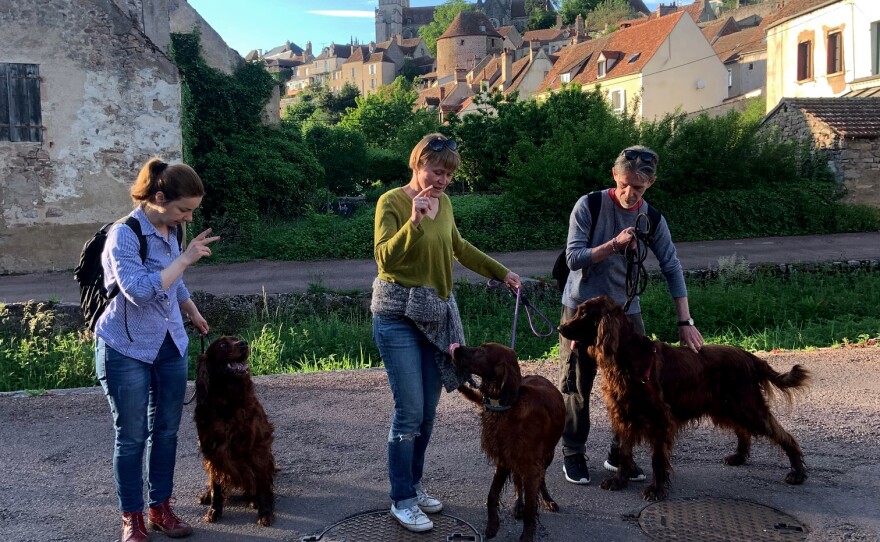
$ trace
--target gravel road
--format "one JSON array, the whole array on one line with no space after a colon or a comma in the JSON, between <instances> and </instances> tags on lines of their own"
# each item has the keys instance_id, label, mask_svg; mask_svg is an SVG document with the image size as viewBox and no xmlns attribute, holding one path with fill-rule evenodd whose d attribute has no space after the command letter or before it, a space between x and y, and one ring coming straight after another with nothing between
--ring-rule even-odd
<instances>
[{"instance_id":1,"label":"gravel road","mask_svg":"<svg viewBox=\"0 0 880 542\"><path fill-rule=\"evenodd\" d=\"M789 486L782 481L788 469L786 457L766 442L756 442L750 463L743 467L725 467L720 459L734 448L734 437L703 424L684 431L674 451L671 498L718 497L751 500L790 514L808 527L807 541L880 541L880 347L866 347L764 355L778 371L800 362L813 371L813 386L789 409L783 404L774 408L782 424L801 442L811 476L803 486ZM392 402L383 369L256 378L257 390L276 428L275 455L282 469L277 480L278 521L269 529L255 525L255 513L233 500L219 523L209 525L200 520L205 509L194 501L205 482L192 421L192 405L186 407L181 431L176 477L177 511L196 527L191 541L241 542L301 539L355 513L389 506L384 449ZM5 466L0 473L0 541L118 541L119 523L111 471L112 435L109 407L99 389L83 389L35 397L0 395L0 455ZM599 396L593 395L593 431L588 444L593 484L579 487L563 481L559 448L548 473L548 488L562 508L558 514L542 513L538 539L552 542L648 540L634 519L646 504L639 496L640 483L620 492L601 491L597 482L605 476L600 466L609 441L609 426ZM443 395L426 471L426 488L445 501L447 513L462 518L482 532L485 526L485 502L492 471L480 451L477 410L456 394ZM499 541L517 541L522 525L511 518L512 492L506 489ZM556 363L527 363L523 372L542 374L555 381ZM646 449L638 448L636 458L642 466L649 466ZM151 540L165 540L164 535L154 534Z\"/></svg>"}]
</instances>

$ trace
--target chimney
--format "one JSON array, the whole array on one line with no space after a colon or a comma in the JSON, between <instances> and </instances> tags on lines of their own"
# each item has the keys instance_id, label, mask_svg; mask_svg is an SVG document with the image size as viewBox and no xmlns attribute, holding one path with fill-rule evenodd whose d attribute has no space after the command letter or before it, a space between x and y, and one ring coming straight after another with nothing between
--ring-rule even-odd
<instances>
[{"instance_id":1,"label":"chimney","mask_svg":"<svg viewBox=\"0 0 880 542\"><path fill-rule=\"evenodd\" d=\"M503 84L502 89L506 91L511 86L512 70L512 56L511 51L506 47L501 54L501 76Z\"/></svg>"},{"instance_id":2,"label":"chimney","mask_svg":"<svg viewBox=\"0 0 880 542\"><path fill-rule=\"evenodd\" d=\"M455 79L456 83L466 83L466 78L467 68L455 68Z\"/></svg>"},{"instance_id":3,"label":"chimney","mask_svg":"<svg viewBox=\"0 0 880 542\"><path fill-rule=\"evenodd\" d=\"M555 28L560 30L563 25L562 19L562 15L558 13L557 12L556 19L556 23Z\"/></svg>"},{"instance_id":4,"label":"chimney","mask_svg":"<svg viewBox=\"0 0 880 542\"><path fill-rule=\"evenodd\" d=\"M529 64L531 65L534 61L534 60L536 53L536 49L533 43L530 40L529 45Z\"/></svg>"},{"instance_id":5,"label":"chimney","mask_svg":"<svg viewBox=\"0 0 880 542\"><path fill-rule=\"evenodd\" d=\"M445 86L441 85L439 88L439 92L441 105L446 96L446 91Z\"/></svg>"},{"instance_id":6,"label":"chimney","mask_svg":"<svg viewBox=\"0 0 880 542\"><path fill-rule=\"evenodd\" d=\"M583 18L581 14L578 14L575 20L575 34L576 36L580 36L583 32Z\"/></svg>"}]
</instances>

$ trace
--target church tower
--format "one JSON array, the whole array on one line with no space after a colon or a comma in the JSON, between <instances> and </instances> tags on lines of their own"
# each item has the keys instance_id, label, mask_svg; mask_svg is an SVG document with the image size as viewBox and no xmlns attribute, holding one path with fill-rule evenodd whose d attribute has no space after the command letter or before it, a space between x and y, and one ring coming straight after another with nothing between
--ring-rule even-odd
<instances>
[{"instance_id":1,"label":"church tower","mask_svg":"<svg viewBox=\"0 0 880 542\"><path fill-rule=\"evenodd\" d=\"M409 8L409 0L379 0L378 6L375 11L376 20L375 24L376 30L376 42L381 42L390 39L394 34L403 34L403 14L404 10Z\"/></svg>"}]
</instances>

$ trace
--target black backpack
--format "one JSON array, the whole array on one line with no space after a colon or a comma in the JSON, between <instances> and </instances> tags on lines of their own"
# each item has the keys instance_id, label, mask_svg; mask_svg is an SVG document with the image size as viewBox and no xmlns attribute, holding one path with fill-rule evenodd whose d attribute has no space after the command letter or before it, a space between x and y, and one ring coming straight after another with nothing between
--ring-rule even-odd
<instances>
[{"instance_id":1,"label":"black backpack","mask_svg":"<svg viewBox=\"0 0 880 542\"><path fill-rule=\"evenodd\" d=\"M139 240L139 253L143 263L147 256L147 239L142 233L139 221L134 216L127 216L116 221L105 224L85 243L81 252L79 263L74 272L74 278L79 285L80 293L80 303L83 313L84 319L90 330L94 331L97 320L104 311L109 303L119 292L118 286L109 292L104 287L104 271L101 260L101 256L104 248L109 230L114 224L124 224L133 230ZM182 246L182 228L178 226L176 233L178 244Z\"/></svg>"},{"instance_id":2,"label":"black backpack","mask_svg":"<svg viewBox=\"0 0 880 542\"><path fill-rule=\"evenodd\" d=\"M558 288L561 294L564 290L570 271L567 265L566 256L566 251L565 247L555 261L551 274L554 279L556 279ZM602 204L602 191L595 191L588 194L588 209L591 217L590 240L594 239L593 238L596 226L596 220L599 214ZM660 222L662 215L654 206L648 205L649 229L645 239L646 244L650 247L653 244L655 231Z\"/></svg>"}]
</instances>

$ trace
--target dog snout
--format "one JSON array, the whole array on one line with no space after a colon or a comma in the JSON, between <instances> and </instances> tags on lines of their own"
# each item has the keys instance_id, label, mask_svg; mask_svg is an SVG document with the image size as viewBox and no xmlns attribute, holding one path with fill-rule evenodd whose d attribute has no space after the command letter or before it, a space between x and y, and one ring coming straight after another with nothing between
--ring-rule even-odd
<instances>
[{"instance_id":1,"label":"dog snout","mask_svg":"<svg viewBox=\"0 0 880 542\"><path fill-rule=\"evenodd\" d=\"M242 339L235 343L237 347L242 348L247 348L249 345L247 341Z\"/></svg>"}]
</instances>

